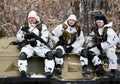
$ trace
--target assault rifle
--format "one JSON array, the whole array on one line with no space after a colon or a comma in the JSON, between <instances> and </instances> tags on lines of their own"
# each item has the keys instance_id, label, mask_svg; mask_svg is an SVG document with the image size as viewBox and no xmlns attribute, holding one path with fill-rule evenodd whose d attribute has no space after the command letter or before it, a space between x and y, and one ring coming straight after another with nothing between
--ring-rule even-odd
<instances>
[{"instance_id":1,"label":"assault rifle","mask_svg":"<svg viewBox=\"0 0 120 84\"><path fill-rule=\"evenodd\" d=\"M93 36L94 42L95 44L90 47L87 48L88 50L92 48L97 47L100 51L101 55L103 52L102 48L101 50L101 45L100 45L102 37L98 36L94 35L96 36Z\"/></svg>"},{"instance_id":2,"label":"assault rifle","mask_svg":"<svg viewBox=\"0 0 120 84\"><path fill-rule=\"evenodd\" d=\"M21 30L32 35L33 39L34 37L35 39L40 41L40 42L44 44L51 49L50 45L45 41L41 38L37 36L37 35L32 32L29 32L27 28L23 27L22 28Z\"/></svg>"}]
</instances>

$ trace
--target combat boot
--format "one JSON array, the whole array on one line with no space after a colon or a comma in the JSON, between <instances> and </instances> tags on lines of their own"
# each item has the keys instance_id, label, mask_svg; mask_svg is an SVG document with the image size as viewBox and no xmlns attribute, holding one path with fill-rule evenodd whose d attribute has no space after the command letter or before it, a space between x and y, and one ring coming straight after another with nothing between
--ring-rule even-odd
<instances>
[{"instance_id":1,"label":"combat boot","mask_svg":"<svg viewBox=\"0 0 120 84\"><path fill-rule=\"evenodd\" d=\"M62 65L58 64L55 66L55 67L54 71L59 75L63 74L62 73Z\"/></svg>"},{"instance_id":2,"label":"combat boot","mask_svg":"<svg viewBox=\"0 0 120 84\"><path fill-rule=\"evenodd\" d=\"M97 65L94 67L96 75L99 76L104 75L105 72L102 66L102 64L98 64L100 65Z\"/></svg>"},{"instance_id":3,"label":"combat boot","mask_svg":"<svg viewBox=\"0 0 120 84\"><path fill-rule=\"evenodd\" d=\"M111 69L110 74L110 76L108 77L113 78L117 78L116 71L116 69Z\"/></svg>"},{"instance_id":4,"label":"combat boot","mask_svg":"<svg viewBox=\"0 0 120 84\"><path fill-rule=\"evenodd\" d=\"M84 75L93 73L93 70L89 69L87 65L84 65L82 68L82 74Z\"/></svg>"},{"instance_id":5,"label":"combat boot","mask_svg":"<svg viewBox=\"0 0 120 84\"><path fill-rule=\"evenodd\" d=\"M20 76L22 77L20 78L24 78L27 77L26 72L23 70L22 70Z\"/></svg>"},{"instance_id":6,"label":"combat boot","mask_svg":"<svg viewBox=\"0 0 120 84\"><path fill-rule=\"evenodd\" d=\"M46 78L50 78L54 75L50 72L47 72L46 74Z\"/></svg>"}]
</instances>

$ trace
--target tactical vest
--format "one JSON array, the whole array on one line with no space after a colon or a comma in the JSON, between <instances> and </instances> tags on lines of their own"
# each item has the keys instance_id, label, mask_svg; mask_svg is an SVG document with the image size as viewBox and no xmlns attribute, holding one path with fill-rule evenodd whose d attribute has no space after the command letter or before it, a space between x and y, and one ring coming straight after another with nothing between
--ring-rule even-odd
<instances>
[{"instance_id":1,"label":"tactical vest","mask_svg":"<svg viewBox=\"0 0 120 84\"><path fill-rule=\"evenodd\" d=\"M103 31L103 34L101 35L99 34L98 29L97 27L94 31L94 32L98 40L100 40L102 42L107 41L107 33L108 27L105 27Z\"/></svg>"},{"instance_id":2,"label":"tactical vest","mask_svg":"<svg viewBox=\"0 0 120 84\"><path fill-rule=\"evenodd\" d=\"M76 40L76 37L80 35L81 28L80 30L80 28L76 23L75 27L77 31L78 32L70 33L67 31L65 30L69 27L64 23L62 26L64 30L62 36L61 35L60 40L62 40L66 45L70 45ZM68 41L70 41L70 43L68 44Z\"/></svg>"},{"instance_id":3,"label":"tactical vest","mask_svg":"<svg viewBox=\"0 0 120 84\"><path fill-rule=\"evenodd\" d=\"M21 50L21 48L30 43L25 39L25 40L19 43L18 44L18 49ZM42 24L41 22L40 24L36 25L36 26L40 32L39 36L41 36ZM26 22L24 23L24 27L29 29L29 24L30 23Z\"/></svg>"},{"instance_id":4,"label":"tactical vest","mask_svg":"<svg viewBox=\"0 0 120 84\"><path fill-rule=\"evenodd\" d=\"M41 37L42 26L42 22L38 24L37 23L36 27L40 32L40 34L39 34ZM25 28L29 28L29 23L27 22L25 22L24 26Z\"/></svg>"}]
</instances>

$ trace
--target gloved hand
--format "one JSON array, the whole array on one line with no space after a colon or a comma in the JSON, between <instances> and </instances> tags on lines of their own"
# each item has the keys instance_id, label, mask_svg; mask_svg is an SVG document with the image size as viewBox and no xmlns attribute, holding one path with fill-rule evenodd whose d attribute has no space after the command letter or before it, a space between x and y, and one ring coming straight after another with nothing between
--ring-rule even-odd
<instances>
[{"instance_id":1,"label":"gloved hand","mask_svg":"<svg viewBox=\"0 0 120 84\"><path fill-rule=\"evenodd\" d=\"M70 46L68 47L67 47L65 51L67 52L65 53L69 53L74 49L72 48L74 47Z\"/></svg>"},{"instance_id":2,"label":"gloved hand","mask_svg":"<svg viewBox=\"0 0 120 84\"><path fill-rule=\"evenodd\" d=\"M27 27L22 27L21 30L27 33L29 33L28 29L30 28Z\"/></svg>"},{"instance_id":3,"label":"gloved hand","mask_svg":"<svg viewBox=\"0 0 120 84\"><path fill-rule=\"evenodd\" d=\"M29 41L31 46L34 47L37 45L37 41L35 39L31 39L33 40Z\"/></svg>"},{"instance_id":4,"label":"gloved hand","mask_svg":"<svg viewBox=\"0 0 120 84\"><path fill-rule=\"evenodd\" d=\"M30 39L29 40L34 38L35 37L31 34L33 33L29 33L25 34L24 38L26 39Z\"/></svg>"},{"instance_id":5,"label":"gloved hand","mask_svg":"<svg viewBox=\"0 0 120 84\"><path fill-rule=\"evenodd\" d=\"M33 37L30 33L26 33L28 34L25 34L24 38L27 39L32 39Z\"/></svg>"},{"instance_id":6,"label":"gloved hand","mask_svg":"<svg viewBox=\"0 0 120 84\"><path fill-rule=\"evenodd\" d=\"M101 39L96 39L95 44L96 42L95 46L100 50L102 50L101 43Z\"/></svg>"},{"instance_id":7,"label":"gloved hand","mask_svg":"<svg viewBox=\"0 0 120 84\"><path fill-rule=\"evenodd\" d=\"M59 40L56 45L56 46L61 45L65 45L63 41Z\"/></svg>"}]
</instances>

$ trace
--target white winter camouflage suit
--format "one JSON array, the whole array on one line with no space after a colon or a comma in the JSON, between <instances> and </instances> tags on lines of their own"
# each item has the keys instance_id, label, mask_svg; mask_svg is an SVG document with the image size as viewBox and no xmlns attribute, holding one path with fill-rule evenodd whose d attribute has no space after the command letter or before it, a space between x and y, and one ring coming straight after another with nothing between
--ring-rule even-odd
<instances>
[{"instance_id":1,"label":"white winter camouflage suit","mask_svg":"<svg viewBox=\"0 0 120 84\"><path fill-rule=\"evenodd\" d=\"M83 32L81 29L80 34L78 37L76 33L76 39L71 45L73 48L74 49L70 52L76 54L80 53L83 48L84 41L84 37ZM55 45L56 45L59 40L60 40L59 37L62 36L63 32L64 32L63 24L61 24L57 26L52 32L52 34L53 34L55 35L51 35L51 39ZM70 32L68 33L73 33L78 31L76 29L75 26L72 27L68 25L67 21L70 19L72 19L76 21L77 20L75 15L70 15L66 21L63 23L67 25L67 29L65 31ZM58 64L62 65L63 63L63 58L59 58L55 57L55 61L57 65ZM56 46L55 50L60 49L62 50L62 55L64 55L66 53L64 48L60 45ZM70 38L67 44L69 44L69 42L71 42Z\"/></svg>"},{"instance_id":2,"label":"white winter camouflage suit","mask_svg":"<svg viewBox=\"0 0 120 84\"><path fill-rule=\"evenodd\" d=\"M21 49L20 54L22 52L26 53L27 57L28 58L32 57L34 54L34 53L39 56L45 58L45 54L51 50L43 43L41 43L38 39L37 41L37 45L34 47L33 47L29 44L26 45ZM54 65L54 61L52 60L45 59L45 72L53 72ZM47 42L48 40L49 31L48 30L45 24L42 24L41 37L43 40ZM17 41L20 42L24 41L25 40L24 35L25 37L26 32L25 32L20 29L24 26L20 27L20 28L17 33L16 38L17 36ZM19 58L18 63L19 71L23 71L21 70L27 71L27 60L20 60ZM36 27L37 24L30 24L28 21L29 27L29 32L32 32L38 36L39 36L40 32ZM40 19L37 15L33 13L33 11L29 13L28 18L31 16L31 17L35 17L39 22L40 24ZM48 69L51 68L51 70Z\"/></svg>"},{"instance_id":3,"label":"white winter camouflage suit","mask_svg":"<svg viewBox=\"0 0 120 84\"><path fill-rule=\"evenodd\" d=\"M117 69L117 57L115 53L116 49L116 44L117 44L119 39L118 38L117 34L116 33L113 29L112 26L112 21L111 23L104 25L103 28L99 28L98 31L101 36L103 33L104 28L108 27L107 34L107 40L103 42L101 42L101 46L103 50L104 54L105 52L109 60L109 69ZM90 47L95 44L92 40L93 40L93 37L89 36L87 40L87 46ZM98 48L96 47L89 49L94 52L96 55L96 56L100 55L100 52ZM91 35L95 35L95 33L93 32L91 33L89 34ZM92 62L95 62L93 59ZM94 64L95 65L97 62ZM86 62L87 64L87 61Z\"/></svg>"}]
</instances>

